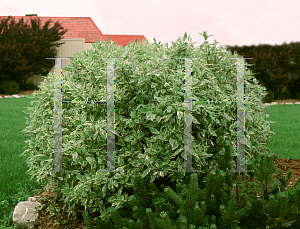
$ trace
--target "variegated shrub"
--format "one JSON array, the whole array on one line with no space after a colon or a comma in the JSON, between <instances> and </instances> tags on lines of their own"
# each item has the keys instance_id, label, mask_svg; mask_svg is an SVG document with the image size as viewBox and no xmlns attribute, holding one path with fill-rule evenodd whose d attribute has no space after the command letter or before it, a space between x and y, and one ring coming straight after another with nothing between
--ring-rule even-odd
<instances>
[{"instance_id":1,"label":"variegated shrub","mask_svg":"<svg viewBox=\"0 0 300 229\"><path fill-rule=\"evenodd\" d=\"M75 213L71 208L78 202L91 212L100 211L102 218L110 218L108 209L112 207L119 208L124 203L132 198L132 175L137 171L154 183L161 178L168 179L172 182L182 182L185 174L175 170L184 170L184 76L185 60L174 58L193 57L201 57L192 61L192 96L194 100L236 100L237 75L236 60L228 58L237 56L221 48L216 48L216 44L210 45L206 40L200 47L194 47L193 43L184 41L187 37L185 33L183 40L179 38L170 48L159 43L147 44L130 43L126 48L107 42L97 42L92 49L75 55L62 78L62 100L97 101L105 101L107 97L107 61L98 57L122 57L114 61L115 89L114 93L115 105L115 168L126 172L97 172L106 169L106 142L107 108L105 103L62 103L62 170L73 170L67 173L49 173L45 171L54 169L54 82L53 75L49 74L41 85L41 91L34 95L40 99L31 103L28 125L24 131L31 138L27 142L27 147L22 155L27 157L27 162L30 168L29 173L38 180L60 181L60 188L70 215ZM236 141L237 137L236 110L237 104L233 103L194 103L192 108L193 122L192 130L193 142L193 169L207 171L211 165L221 164L225 145L232 146L232 162L229 169L235 169ZM274 134L270 129L270 124L265 119L265 108L261 101L261 97L266 95L266 89L259 85L245 65L245 142L245 151L246 161L256 151L262 153L266 152L265 144L268 137Z\"/></svg>"}]
</instances>

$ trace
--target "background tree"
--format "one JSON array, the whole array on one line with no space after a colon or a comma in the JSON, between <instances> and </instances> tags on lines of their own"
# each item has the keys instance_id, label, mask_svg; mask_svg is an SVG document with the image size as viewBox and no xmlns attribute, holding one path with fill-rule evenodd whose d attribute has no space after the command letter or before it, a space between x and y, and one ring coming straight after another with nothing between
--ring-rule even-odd
<instances>
[{"instance_id":1,"label":"background tree","mask_svg":"<svg viewBox=\"0 0 300 229\"><path fill-rule=\"evenodd\" d=\"M0 70L1 84L5 81L11 81L15 79L15 73L23 71L23 74L27 74L26 73L30 67L24 57L21 56L22 50L21 44L15 42L14 39L13 30L16 30L16 26L14 21L12 21L11 26L11 30L8 30L7 21L7 20L1 22L0 27L0 31L4 30L0 37Z\"/></svg>"},{"instance_id":2,"label":"background tree","mask_svg":"<svg viewBox=\"0 0 300 229\"><path fill-rule=\"evenodd\" d=\"M9 16L8 18L1 21L0 26L0 79L2 83L4 80L11 81L16 80L21 87L26 83L28 78L34 75L47 75L50 70L52 69L55 64L53 60L47 60L46 57L52 57L56 56L58 51L55 47L58 47L65 42L57 43L68 30L65 30L57 21L52 28L48 28L51 20L47 21L44 26L40 29L40 19L30 19L31 23L31 28L28 24L24 24L24 18L21 18L17 24L13 18L8 26L8 22L11 17ZM60 29L64 30L59 32Z\"/></svg>"}]
</instances>

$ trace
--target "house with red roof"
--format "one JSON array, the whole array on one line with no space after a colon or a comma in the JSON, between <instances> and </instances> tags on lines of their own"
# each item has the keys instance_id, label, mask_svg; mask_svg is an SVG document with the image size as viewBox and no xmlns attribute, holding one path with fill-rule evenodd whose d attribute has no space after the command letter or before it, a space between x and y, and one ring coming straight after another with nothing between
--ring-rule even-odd
<instances>
[{"instance_id":1,"label":"house with red roof","mask_svg":"<svg viewBox=\"0 0 300 229\"><path fill-rule=\"evenodd\" d=\"M77 52L81 52L92 48L92 44L96 43L99 38L99 41L108 41L108 36L111 38L109 39L117 44L115 45L122 45L123 47L127 45L131 42L133 42L137 39L139 44L144 39L149 43L145 36L141 35L117 35L103 34L101 31L90 17L45 17L37 16L37 14L26 14L25 16L10 16L15 19L16 24L22 17L24 18L24 22L31 26L30 19L39 17L41 24L41 28L47 21L51 20L48 29L54 26L55 22L59 22L62 27L66 30L68 30L62 37L62 39L58 42L66 42L57 48L58 50L58 55L55 57L69 57L73 56ZM29 78L28 82L33 81L36 85L44 80L43 76L34 76ZM70 59L62 60L62 68L66 66L70 63ZM0 16L0 21L9 17L7 16ZM54 70L54 66L51 71L53 74Z\"/></svg>"}]
</instances>

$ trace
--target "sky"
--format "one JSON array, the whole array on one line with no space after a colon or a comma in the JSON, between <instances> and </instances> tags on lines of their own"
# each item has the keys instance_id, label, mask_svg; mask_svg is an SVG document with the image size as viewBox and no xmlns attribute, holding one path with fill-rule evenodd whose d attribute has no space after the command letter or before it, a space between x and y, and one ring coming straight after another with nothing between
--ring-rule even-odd
<instances>
[{"instance_id":1,"label":"sky","mask_svg":"<svg viewBox=\"0 0 300 229\"><path fill-rule=\"evenodd\" d=\"M185 32L192 38L192 42L197 42L193 45L198 46L204 42L204 38L199 34L204 31L213 36L208 38L208 42L212 44L216 38L218 45L239 46L247 45L246 46L263 44L276 45L280 45L284 43L300 42L300 28L299 24L300 18L300 7L299 0L196 0L79 0L52 0L48 1L44 0L0 0L0 16L25 16L25 14L36 14L40 16L73 17L91 17L103 34L144 35L150 43L153 43L153 37L162 44L168 43L169 47L172 45L171 41L176 41L178 37L183 37Z\"/></svg>"}]
</instances>

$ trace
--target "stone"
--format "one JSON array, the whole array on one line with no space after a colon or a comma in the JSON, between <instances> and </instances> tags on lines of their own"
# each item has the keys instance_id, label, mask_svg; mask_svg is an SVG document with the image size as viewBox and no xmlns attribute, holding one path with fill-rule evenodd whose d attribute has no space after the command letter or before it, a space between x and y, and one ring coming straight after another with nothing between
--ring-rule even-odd
<instances>
[{"instance_id":1,"label":"stone","mask_svg":"<svg viewBox=\"0 0 300 229\"><path fill-rule=\"evenodd\" d=\"M36 199L29 197L27 201L19 202L17 206L15 207L13 215L13 222L17 225L17 229L27 229L34 226L38 217L38 210L40 210L42 205L38 202L34 201L31 200L36 200Z\"/></svg>"},{"instance_id":2,"label":"stone","mask_svg":"<svg viewBox=\"0 0 300 229\"><path fill-rule=\"evenodd\" d=\"M38 211L42 209L42 205L38 200L48 192L52 190L53 188L53 182L50 186L49 184L44 187L42 193L37 195L33 197L29 197L27 201L23 201L18 203L14 210L13 215L13 222L17 229L29 229L33 228L39 216Z\"/></svg>"}]
</instances>

